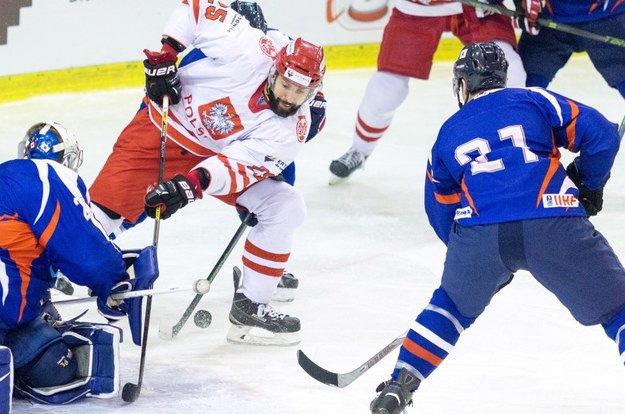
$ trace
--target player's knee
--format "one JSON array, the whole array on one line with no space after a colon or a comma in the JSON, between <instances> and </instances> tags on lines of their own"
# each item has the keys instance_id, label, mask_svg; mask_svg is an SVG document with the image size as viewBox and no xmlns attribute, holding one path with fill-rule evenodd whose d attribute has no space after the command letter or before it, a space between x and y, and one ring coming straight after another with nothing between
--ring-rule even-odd
<instances>
[{"instance_id":1,"label":"player's knee","mask_svg":"<svg viewBox=\"0 0 625 414\"><path fill-rule=\"evenodd\" d=\"M46 348L30 362L16 370L16 379L21 382L31 387L40 388L57 386L69 383L74 379L77 369L77 363L73 356L72 352L63 341L60 340L53 343Z\"/></svg>"}]
</instances>

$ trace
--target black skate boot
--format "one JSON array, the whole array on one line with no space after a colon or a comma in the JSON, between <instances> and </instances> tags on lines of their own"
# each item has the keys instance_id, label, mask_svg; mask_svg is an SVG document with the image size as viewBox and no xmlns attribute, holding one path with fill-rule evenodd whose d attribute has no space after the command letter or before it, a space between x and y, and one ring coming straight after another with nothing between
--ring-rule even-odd
<instances>
[{"instance_id":1,"label":"black skate boot","mask_svg":"<svg viewBox=\"0 0 625 414\"><path fill-rule=\"evenodd\" d=\"M407 406L412 404L412 393L419 387L420 380L411 373L406 368L402 368L397 379L388 381L380 384L376 390L380 394L370 403L370 409L372 414L400 414L404 413Z\"/></svg>"},{"instance_id":2,"label":"black skate boot","mask_svg":"<svg viewBox=\"0 0 625 414\"><path fill-rule=\"evenodd\" d=\"M227 339L229 342L262 345L292 345L300 342L299 334L300 328L300 323L299 319L280 312L268 304L254 302L241 293L235 292L233 301L228 320L233 324L228 333ZM235 287L240 279L240 272L239 268L234 268Z\"/></svg>"},{"instance_id":3,"label":"black skate boot","mask_svg":"<svg viewBox=\"0 0 625 414\"><path fill-rule=\"evenodd\" d=\"M363 168L365 162L367 158L364 154L353 147L351 147L347 152L337 159L332 161L329 168L332 175L330 179L330 184L336 183L345 179L354 172L357 168Z\"/></svg>"},{"instance_id":4,"label":"black skate boot","mask_svg":"<svg viewBox=\"0 0 625 414\"><path fill-rule=\"evenodd\" d=\"M290 302L294 300L295 292L299 284L299 280L291 273L285 271L281 277L276 290L273 295L272 300L279 302Z\"/></svg>"},{"instance_id":5,"label":"black skate boot","mask_svg":"<svg viewBox=\"0 0 625 414\"><path fill-rule=\"evenodd\" d=\"M62 322L62 317L52 302L50 290L48 289L45 294L41 301L41 312L40 314L41 318L51 325Z\"/></svg>"}]
</instances>

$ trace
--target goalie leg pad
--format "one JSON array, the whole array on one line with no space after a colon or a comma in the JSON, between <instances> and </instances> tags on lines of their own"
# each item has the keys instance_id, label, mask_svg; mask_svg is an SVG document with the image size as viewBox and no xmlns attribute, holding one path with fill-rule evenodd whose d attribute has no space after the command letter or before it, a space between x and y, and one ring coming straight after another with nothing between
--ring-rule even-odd
<instances>
[{"instance_id":1,"label":"goalie leg pad","mask_svg":"<svg viewBox=\"0 0 625 414\"><path fill-rule=\"evenodd\" d=\"M8 347L0 345L0 412L5 413L10 413L12 406L13 382L14 381L13 364L13 359L11 351Z\"/></svg>"},{"instance_id":2,"label":"goalie leg pad","mask_svg":"<svg viewBox=\"0 0 625 414\"><path fill-rule=\"evenodd\" d=\"M121 329L113 326L107 325L84 323L71 323L62 327L62 342L72 351L76 364L76 372L74 378L64 384L48 387L36 387L23 384L15 384L21 396L36 402L47 404L66 404L85 397L106 398L112 398L118 395L120 386L119 367L119 344L121 340Z\"/></svg>"}]
</instances>

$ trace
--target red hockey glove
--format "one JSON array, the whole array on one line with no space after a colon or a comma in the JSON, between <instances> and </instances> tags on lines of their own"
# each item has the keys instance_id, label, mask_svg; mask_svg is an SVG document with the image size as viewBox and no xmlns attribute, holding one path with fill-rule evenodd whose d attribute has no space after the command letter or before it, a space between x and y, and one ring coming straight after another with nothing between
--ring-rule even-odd
<instances>
[{"instance_id":1,"label":"red hockey glove","mask_svg":"<svg viewBox=\"0 0 625 414\"><path fill-rule=\"evenodd\" d=\"M544 5L544 0L516 0L515 3L517 7L517 16L512 18L513 26L526 32L531 35L536 35L540 32L540 27L537 22L540 13Z\"/></svg>"},{"instance_id":2,"label":"red hockey glove","mask_svg":"<svg viewBox=\"0 0 625 414\"><path fill-rule=\"evenodd\" d=\"M144 52L147 58L144 61L144 65L146 77L146 83L145 87L147 96L153 101L162 106L162 100L164 95L168 95L171 103L175 104L180 101L181 87L176 65L177 58L172 52L157 52L146 50Z\"/></svg>"}]
</instances>

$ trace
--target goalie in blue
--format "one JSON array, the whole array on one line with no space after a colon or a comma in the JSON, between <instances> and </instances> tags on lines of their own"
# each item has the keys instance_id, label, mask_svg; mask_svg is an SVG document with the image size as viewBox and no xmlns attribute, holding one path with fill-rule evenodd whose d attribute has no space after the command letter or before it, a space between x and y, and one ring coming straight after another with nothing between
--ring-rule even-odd
<instances>
[{"instance_id":1,"label":"goalie in blue","mask_svg":"<svg viewBox=\"0 0 625 414\"><path fill-rule=\"evenodd\" d=\"M372 414L399 414L411 403L413 393L453 350L460 336L482 313L498 290L510 281L510 275L519 270L526 270L557 298L581 325L602 325L608 337L616 342L621 359L625 359L625 270L609 244L588 219L601 211L603 203L603 189L608 179L620 142L617 126L604 118L598 111L573 100L541 88L505 88L508 65L503 52L494 42L467 44L454 65L454 86L460 109L444 123L430 153L425 190L425 207L430 223L447 248L441 284L408 331L390 380L380 385L377 396L370 404ZM560 162L560 148L580 154L566 169Z\"/></svg>"},{"instance_id":2,"label":"goalie in blue","mask_svg":"<svg viewBox=\"0 0 625 414\"><path fill-rule=\"evenodd\" d=\"M123 256L121 251L112 243L92 214L87 187L76 172L82 161L82 153L73 134L57 122L43 122L31 126L18 148L18 159L0 164L0 303L0 344L11 351L15 394L43 403L62 404L87 396L105 398L117 395L119 388L118 350L122 331L115 326L93 323L51 321L43 317L42 305L54 280L55 273L60 272L72 282L90 288L97 296L98 311L111 322L129 315L133 339L141 329L139 320L134 313L140 312L140 302L135 300L117 301L110 299L110 293L144 288L152 284L158 273L154 248L148 248ZM11 399L10 395L0 395L0 400ZM0 392L5 393L8 387L1 387Z\"/></svg>"}]
</instances>

